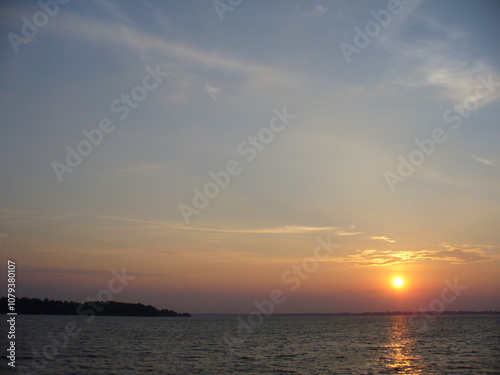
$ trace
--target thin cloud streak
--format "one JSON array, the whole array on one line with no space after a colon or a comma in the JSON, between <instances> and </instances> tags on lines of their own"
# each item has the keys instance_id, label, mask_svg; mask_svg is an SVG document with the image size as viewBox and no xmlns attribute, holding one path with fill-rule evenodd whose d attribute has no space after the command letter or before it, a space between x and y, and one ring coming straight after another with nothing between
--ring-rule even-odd
<instances>
[{"instance_id":1,"label":"thin cloud streak","mask_svg":"<svg viewBox=\"0 0 500 375\"><path fill-rule=\"evenodd\" d=\"M141 224L152 225L171 230L194 231L205 232L226 233L257 234L298 234L318 232L335 231L339 230L341 227L320 227L298 226L286 226L271 228L243 229L230 229L218 228L196 227L187 227L169 223L136 219L127 218L105 215L97 215L96 218Z\"/></svg>"},{"instance_id":2,"label":"thin cloud streak","mask_svg":"<svg viewBox=\"0 0 500 375\"><path fill-rule=\"evenodd\" d=\"M376 240L381 240L386 242L393 243L396 241L389 238L390 237L382 236L370 236L369 239Z\"/></svg>"},{"instance_id":3,"label":"thin cloud streak","mask_svg":"<svg viewBox=\"0 0 500 375\"><path fill-rule=\"evenodd\" d=\"M242 229L209 228L203 227L188 227L166 222L138 219L123 217L108 215L88 215L68 214L57 216L40 216L35 219L33 218L34 212L24 211L17 214L22 216L31 217L31 219L25 218L19 219L12 223L37 223L41 222L62 220L68 218L77 218L98 219L130 223L156 227L160 229L190 231L222 233L261 234L299 234L331 231L336 232L338 236L347 235L353 235L361 232L352 233L346 232L340 227L325 227L299 226L293 225L270 228Z\"/></svg>"},{"instance_id":4,"label":"thin cloud streak","mask_svg":"<svg viewBox=\"0 0 500 375\"><path fill-rule=\"evenodd\" d=\"M125 45L136 50L140 55L155 54L178 58L187 62L202 66L206 68L216 68L223 69L252 76L270 75L278 79L275 81L287 86L296 82L296 78L292 75L267 66L238 60L218 53L212 53L199 50L193 47L172 42L159 37L144 33L132 27L116 23L103 22L95 18L86 17L68 13L64 18L59 18L53 31L57 36L68 37L90 41L100 44L107 43Z\"/></svg>"},{"instance_id":5,"label":"thin cloud streak","mask_svg":"<svg viewBox=\"0 0 500 375\"><path fill-rule=\"evenodd\" d=\"M495 166L495 163L493 161L483 158L481 158L473 154L470 154L470 156L471 156L477 161L488 166Z\"/></svg>"},{"instance_id":6,"label":"thin cloud streak","mask_svg":"<svg viewBox=\"0 0 500 375\"><path fill-rule=\"evenodd\" d=\"M0 212L0 224L5 225L22 224L42 223L44 222L57 221L73 216L68 214L58 215L46 215L41 213L37 211L19 210L2 209Z\"/></svg>"},{"instance_id":7,"label":"thin cloud streak","mask_svg":"<svg viewBox=\"0 0 500 375\"><path fill-rule=\"evenodd\" d=\"M176 229L196 231L205 231L209 232L230 233L253 234L299 234L319 232L334 231L339 230L339 227L318 227L296 226L281 226L283 227L270 228L248 229L219 229L213 228L191 227L173 227Z\"/></svg>"}]
</instances>

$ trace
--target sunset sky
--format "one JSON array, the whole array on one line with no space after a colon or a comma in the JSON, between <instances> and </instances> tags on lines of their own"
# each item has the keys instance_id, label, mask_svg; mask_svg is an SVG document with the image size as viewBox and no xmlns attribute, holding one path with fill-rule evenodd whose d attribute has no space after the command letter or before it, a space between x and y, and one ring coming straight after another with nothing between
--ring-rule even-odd
<instances>
[{"instance_id":1,"label":"sunset sky","mask_svg":"<svg viewBox=\"0 0 500 375\"><path fill-rule=\"evenodd\" d=\"M113 299L196 313L248 313L255 309L252 301L266 299L275 288L283 291L286 299L276 312L351 312L425 309L453 279L468 287L445 309L466 310L500 309L500 150L498 146L500 133L500 4L496 1L402 1L399 7L388 1L313 0L173 1L69 1L44 19L37 1L7 1L0 3L0 111L0 248L3 286L8 258L17 261L18 296L82 301L107 287L114 268L136 277ZM314 255L319 239L328 240L339 246L292 290L289 272ZM214 194L214 175L229 177ZM92 147L83 132L103 135ZM395 289L391 280L399 275L405 284ZM73 156L66 160L69 150L79 149L85 156ZM205 189L213 198L199 198ZM26 20L43 26L26 27Z\"/></svg>"}]
</instances>

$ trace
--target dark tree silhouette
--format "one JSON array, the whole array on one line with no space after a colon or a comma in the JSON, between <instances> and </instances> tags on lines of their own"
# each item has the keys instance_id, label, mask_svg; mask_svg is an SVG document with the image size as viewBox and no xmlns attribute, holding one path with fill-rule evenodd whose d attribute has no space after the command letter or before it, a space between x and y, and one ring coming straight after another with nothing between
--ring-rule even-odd
<instances>
[{"instance_id":1,"label":"dark tree silhouette","mask_svg":"<svg viewBox=\"0 0 500 375\"><path fill-rule=\"evenodd\" d=\"M91 311L99 316L136 316L159 317L190 317L190 313L178 313L172 310L159 310L150 305L146 306L140 303L127 303L110 301L106 302L102 301L98 301L79 303L75 302L48 300L46 297L43 301L36 298L16 298L15 307L15 311L19 314L54 315L74 315L85 314L85 311ZM6 297L0 298L0 313L5 315L8 311L8 302Z\"/></svg>"}]
</instances>

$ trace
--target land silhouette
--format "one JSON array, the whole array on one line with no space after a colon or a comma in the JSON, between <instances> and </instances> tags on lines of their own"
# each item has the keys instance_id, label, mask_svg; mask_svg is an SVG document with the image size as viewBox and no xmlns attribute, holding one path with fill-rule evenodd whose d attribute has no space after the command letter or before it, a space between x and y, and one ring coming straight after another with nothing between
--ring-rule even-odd
<instances>
[{"instance_id":1,"label":"land silhouette","mask_svg":"<svg viewBox=\"0 0 500 375\"><path fill-rule=\"evenodd\" d=\"M98 316L132 316L155 317L190 317L190 313L179 313L173 310L164 309L160 310L150 305L144 305L140 303L127 303L111 301L92 301L81 303L70 301L65 301L31 298L15 298L15 311L9 311L8 306L8 301L6 297L0 298L0 313L5 314L11 312L15 312L19 314L46 315L84 315L85 311L92 310Z\"/></svg>"},{"instance_id":2,"label":"land silhouette","mask_svg":"<svg viewBox=\"0 0 500 375\"><path fill-rule=\"evenodd\" d=\"M6 297L0 298L0 314L5 314L11 312L15 312L19 314L38 315L84 315L87 311L92 310L92 314L99 316L132 316L155 317L191 317L191 314L185 312L181 313L167 309L159 310L151 305L144 305L140 303L129 303L110 301L92 301L81 303L70 301L64 301L23 297L15 299L15 311L8 311L8 301ZM389 311L367 312L355 313L351 312L323 313L277 313L272 315L279 316L385 316L408 315L424 315L428 314L439 315L479 315L500 314L500 311L494 310L473 311L465 310L459 310L457 311L444 311L440 312L434 311ZM232 313L200 313L196 316L239 315Z\"/></svg>"}]
</instances>

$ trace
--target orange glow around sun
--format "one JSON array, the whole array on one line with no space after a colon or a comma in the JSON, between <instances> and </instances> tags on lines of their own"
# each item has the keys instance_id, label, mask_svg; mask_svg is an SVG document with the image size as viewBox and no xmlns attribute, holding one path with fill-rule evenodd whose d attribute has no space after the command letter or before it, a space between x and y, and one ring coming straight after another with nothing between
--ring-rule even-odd
<instances>
[{"instance_id":1,"label":"orange glow around sun","mask_svg":"<svg viewBox=\"0 0 500 375\"><path fill-rule=\"evenodd\" d=\"M393 278L392 282L394 287L399 288L401 288L404 284L404 283L403 279L399 277L394 277L396 278Z\"/></svg>"}]
</instances>

